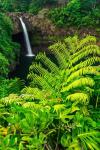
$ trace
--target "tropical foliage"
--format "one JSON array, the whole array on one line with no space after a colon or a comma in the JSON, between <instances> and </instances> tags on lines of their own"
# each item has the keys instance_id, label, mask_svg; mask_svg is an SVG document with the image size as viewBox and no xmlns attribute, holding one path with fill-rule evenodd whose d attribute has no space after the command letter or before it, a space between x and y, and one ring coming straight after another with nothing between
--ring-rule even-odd
<instances>
[{"instance_id":1,"label":"tropical foliage","mask_svg":"<svg viewBox=\"0 0 100 150\"><path fill-rule=\"evenodd\" d=\"M8 66L9 68L9 64L11 64L15 61L18 54L19 45L18 44L13 42L12 39L12 27L13 29L12 23L9 17L8 18L5 14L1 13L0 14L0 76L6 77L9 71Z\"/></svg>"},{"instance_id":2,"label":"tropical foliage","mask_svg":"<svg viewBox=\"0 0 100 150\"><path fill-rule=\"evenodd\" d=\"M74 26L79 28L82 27L87 27L85 26L92 27L90 28L96 27L97 31L100 31L99 27L100 23L100 9L99 0L62 0L26 0L0 0L0 11L3 12L24 12L36 14L42 9L45 8L49 8L49 15L48 13L49 18L53 21L53 23L59 27ZM61 4L62 2L63 6L61 6L59 4L60 2ZM58 5L59 5L60 6L58 7L57 7Z\"/></svg>"},{"instance_id":3,"label":"tropical foliage","mask_svg":"<svg viewBox=\"0 0 100 150\"><path fill-rule=\"evenodd\" d=\"M99 27L100 23L100 5L98 0L70 0L66 6L59 8L54 8L54 9L50 11L49 15L52 20L57 26L61 27L70 26L83 27L87 26L90 27Z\"/></svg>"},{"instance_id":4,"label":"tropical foliage","mask_svg":"<svg viewBox=\"0 0 100 150\"><path fill-rule=\"evenodd\" d=\"M17 149L22 150L26 149L33 150L37 149L38 150L61 150L65 149L72 150L99 150L100 138L100 98L99 100L100 86L96 83L100 83L100 74L99 70L100 58L100 48L96 44L96 38L92 36L88 36L80 41L77 36L73 37L66 37L61 43L60 41L52 45L48 48L49 54L41 53L37 55L35 60L30 67L28 77L29 81L29 86L25 87L19 94L12 93L7 97L2 98L0 101L0 112L1 110L0 119L0 149L11 149L15 150Z\"/></svg>"},{"instance_id":5,"label":"tropical foliage","mask_svg":"<svg viewBox=\"0 0 100 150\"><path fill-rule=\"evenodd\" d=\"M0 10L4 12L8 11L11 12L25 12L38 13L38 11L42 9L44 6L52 4L52 5L56 3L58 1L56 0L0 0Z\"/></svg>"},{"instance_id":6,"label":"tropical foliage","mask_svg":"<svg viewBox=\"0 0 100 150\"><path fill-rule=\"evenodd\" d=\"M19 53L19 44L16 43L12 41L12 32L13 26L11 21L10 18L5 15L6 14L0 13L0 98L2 98L9 95L9 94L13 92L15 93L19 93L23 86L21 86L22 81L21 81L18 79L17 78L13 79L8 79L8 75L11 70L10 71L10 66L16 61L17 61Z\"/></svg>"},{"instance_id":7,"label":"tropical foliage","mask_svg":"<svg viewBox=\"0 0 100 150\"><path fill-rule=\"evenodd\" d=\"M24 86L24 81L21 80L17 78L11 79L0 78L0 98L6 97L7 96L12 93L18 93L16 94L20 93L21 90Z\"/></svg>"},{"instance_id":8,"label":"tropical foliage","mask_svg":"<svg viewBox=\"0 0 100 150\"><path fill-rule=\"evenodd\" d=\"M47 5L53 5L57 3L57 0L32 0L29 6L29 12L36 14L37 14L39 10L40 10Z\"/></svg>"},{"instance_id":9,"label":"tropical foliage","mask_svg":"<svg viewBox=\"0 0 100 150\"><path fill-rule=\"evenodd\" d=\"M96 38L92 36L88 36L83 39L79 39L77 36L67 37L61 41L59 41L48 47L48 53L39 52L30 66L27 78L28 82L26 87L23 80L16 77L12 79L9 75L11 68L18 58L20 46L17 43L13 42L12 37L13 26L11 21L7 14L9 12L24 12L36 14L44 7L48 7L49 17L58 27L66 27L75 26L79 28L82 27L86 27L99 29L100 19L100 9L99 0L66 0L66 5L58 8L49 9L56 6L58 1L63 2L59 0L0 0L0 11L4 13L0 13L0 150L71 150L100 150L100 48L97 44Z\"/></svg>"}]
</instances>

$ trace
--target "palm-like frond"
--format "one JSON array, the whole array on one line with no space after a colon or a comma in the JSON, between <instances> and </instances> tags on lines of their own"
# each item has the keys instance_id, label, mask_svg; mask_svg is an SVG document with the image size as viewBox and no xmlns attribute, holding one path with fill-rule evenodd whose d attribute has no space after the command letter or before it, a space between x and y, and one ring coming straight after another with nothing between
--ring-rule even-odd
<instances>
[{"instance_id":1,"label":"palm-like frond","mask_svg":"<svg viewBox=\"0 0 100 150\"><path fill-rule=\"evenodd\" d=\"M100 63L100 57L95 56L97 57L94 56L92 57L86 59L88 60L86 60L82 62L81 62L73 67L68 71L73 72L79 69L87 66L91 66L97 64L95 63Z\"/></svg>"},{"instance_id":2,"label":"palm-like frond","mask_svg":"<svg viewBox=\"0 0 100 150\"><path fill-rule=\"evenodd\" d=\"M69 66L69 67L73 66L73 64L74 64L83 59L84 59L88 58L86 57L92 54L94 56L100 56L100 49L97 47L99 46L91 45L89 46L88 46L79 51L80 52L75 53L75 57L74 55L71 56L71 60ZM70 66L70 65L71 65L72 66Z\"/></svg>"},{"instance_id":3,"label":"palm-like frond","mask_svg":"<svg viewBox=\"0 0 100 150\"><path fill-rule=\"evenodd\" d=\"M92 131L91 132L80 134L78 136L79 140L80 138L81 143L85 149L86 146L87 148L88 149L95 150L99 150L100 138L100 132L96 132Z\"/></svg>"},{"instance_id":4,"label":"palm-like frond","mask_svg":"<svg viewBox=\"0 0 100 150\"><path fill-rule=\"evenodd\" d=\"M43 68L41 64L39 64L35 63L37 64L33 63L30 67L29 70L31 74L31 72L35 72L35 73L43 76L49 73L47 69Z\"/></svg>"},{"instance_id":5,"label":"palm-like frond","mask_svg":"<svg viewBox=\"0 0 100 150\"><path fill-rule=\"evenodd\" d=\"M58 52L60 52L63 56L65 59L66 60L70 59L68 58L69 56L69 51L68 53L66 45L63 41L63 44L62 42L58 42L50 46L49 47L49 51L55 54Z\"/></svg>"},{"instance_id":6,"label":"palm-like frond","mask_svg":"<svg viewBox=\"0 0 100 150\"><path fill-rule=\"evenodd\" d=\"M89 67L84 67L76 71L71 74L70 75L65 81L65 84L74 80L82 76L83 76L87 75L85 76L92 75L100 75L100 74L97 70L97 68L92 66L87 66Z\"/></svg>"},{"instance_id":7,"label":"palm-like frond","mask_svg":"<svg viewBox=\"0 0 100 150\"><path fill-rule=\"evenodd\" d=\"M87 149L95 150L99 150L99 146L100 140L99 141L100 137L100 133L98 132L90 131L92 132L88 132L84 133L78 135L77 139L76 139L72 142L68 148L68 150L73 150L71 149L78 150L82 150L80 149L89 150Z\"/></svg>"},{"instance_id":8,"label":"palm-like frond","mask_svg":"<svg viewBox=\"0 0 100 150\"><path fill-rule=\"evenodd\" d=\"M70 54L74 54L76 52L77 48L79 42L77 36L73 36L75 37L68 37L64 39L65 45L66 43L67 50Z\"/></svg>"},{"instance_id":9,"label":"palm-like frond","mask_svg":"<svg viewBox=\"0 0 100 150\"><path fill-rule=\"evenodd\" d=\"M33 73L31 73L28 75L28 79L31 79L32 81L30 84L30 86L34 87L34 86L38 87L37 86L40 88L42 88L46 89L44 88L51 89L51 87L47 81L46 81L44 77L38 75Z\"/></svg>"},{"instance_id":10,"label":"palm-like frond","mask_svg":"<svg viewBox=\"0 0 100 150\"><path fill-rule=\"evenodd\" d=\"M93 79L88 77L84 77L86 78L81 78L77 80L74 81L68 85L62 88L61 92L67 92L76 88L80 89L82 87L86 86L93 87L95 83Z\"/></svg>"},{"instance_id":11,"label":"palm-like frond","mask_svg":"<svg viewBox=\"0 0 100 150\"><path fill-rule=\"evenodd\" d=\"M40 62L48 68L50 72L57 73L55 74L59 73L59 69L56 64L53 63L45 54L39 53L36 58L36 60L40 61Z\"/></svg>"},{"instance_id":12,"label":"palm-like frond","mask_svg":"<svg viewBox=\"0 0 100 150\"><path fill-rule=\"evenodd\" d=\"M87 105L89 101L90 98L88 94L82 93L76 93L68 95L66 99L72 101L77 101L83 103Z\"/></svg>"},{"instance_id":13,"label":"palm-like frond","mask_svg":"<svg viewBox=\"0 0 100 150\"><path fill-rule=\"evenodd\" d=\"M86 36L88 37L81 39L83 40L80 40L77 47L77 51L88 45L96 44L96 38L93 36Z\"/></svg>"},{"instance_id":14,"label":"palm-like frond","mask_svg":"<svg viewBox=\"0 0 100 150\"><path fill-rule=\"evenodd\" d=\"M64 44L59 43L55 44L49 47L49 51L53 54L54 54L55 59L56 57L57 63L59 66L59 68L63 69L64 67L65 69L66 63L66 59L67 61L68 57L65 44Z\"/></svg>"},{"instance_id":15,"label":"palm-like frond","mask_svg":"<svg viewBox=\"0 0 100 150\"><path fill-rule=\"evenodd\" d=\"M22 99L22 98L16 94L10 94L9 96L1 99L0 101L1 103L6 105L10 105L14 103L19 105L20 103L21 105Z\"/></svg>"},{"instance_id":16,"label":"palm-like frond","mask_svg":"<svg viewBox=\"0 0 100 150\"><path fill-rule=\"evenodd\" d=\"M73 59L80 55L81 53L83 55L85 51L85 55L86 53L89 54L89 53L92 54L92 53L100 55L100 50L98 46L96 45L86 45L86 46L82 48L78 51L76 51L76 54L75 52L72 56L71 54L71 59Z\"/></svg>"},{"instance_id":17,"label":"palm-like frond","mask_svg":"<svg viewBox=\"0 0 100 150\"><path fill-rule=\"evenodd\" d=\"M41 91L39 88L35 88L28 87L24 88L21 92L21 97L27 99L32 99L32 100L36 99L41 100L45 100L46 95L45 91Z\"/></svg>"},{"instance_id":18,"label":"palm-like frond","mask_svg":"<svg viewBox=\"0 0 100 150\"><path fill-rule=\"evenodd\" d=\"M55 93L60 90L61 93L65 93L68 99L73 99L73 95L77 97L78 92L81 100L82 98L81 94L84 94L83 99L84 101L88 99L89 99L89 95L91 96L93 92L93 90L95 83L93 76L99 76L100 74L97 66L100 61L100 50L98 46L96 44L96 38L92 36L88 36L81 40L79 40L76 35L75 37L69 37L64 40L64 42L59 42L49 47L49 51L53 54L56 59L57 63L48 58L46 55L41 53L37 55L36 60L39 63L35 64L31 64L30 71L28 77L31 81L31 86L33 87L38 86L36 87L40 87L43 89L49 89L52 91L54 90ZM60 73L63 71L63 74Z\"/></svg>"}]
</instances>

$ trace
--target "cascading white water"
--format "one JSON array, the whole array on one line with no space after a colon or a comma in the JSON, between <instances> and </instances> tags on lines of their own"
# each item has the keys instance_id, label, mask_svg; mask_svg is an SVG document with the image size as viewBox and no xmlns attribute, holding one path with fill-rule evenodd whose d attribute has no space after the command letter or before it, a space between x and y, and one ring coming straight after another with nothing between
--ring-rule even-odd
<instances>
[{"instance_id":1,"label":"cascading white water","mask_svg":"<svg viewBox=\"0 0 100 150\"><path fill-rule=\"evenodd\" d=\"M24 35L26 46L28 53L26 56L32 57L35 56L32 51L30 43L28 34L26 26L21 17L19 18L21 23Z\"/></svg>"}]
</instances>

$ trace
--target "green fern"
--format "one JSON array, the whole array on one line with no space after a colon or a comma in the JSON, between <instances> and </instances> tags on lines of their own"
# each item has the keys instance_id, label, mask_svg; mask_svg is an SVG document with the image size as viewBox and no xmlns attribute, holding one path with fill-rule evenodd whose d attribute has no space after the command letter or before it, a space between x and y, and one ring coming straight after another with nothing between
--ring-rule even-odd
<instances>
[{"instance_id":1,"label":"green fern","mask_svg":"<svg viewBox=\"0 0 100 150\"><path fill-rule=\"evenodd\" d=\"M1 103L6 105L10 105L14 103L19 105L20 103L21 105L22 100L23 99L16 94L11 94L7 97L5 97L0 100Z\"/></svg>"},{"instance_id":2,"label":"green fern","mask_svg":"<svg viewBox=\"0 0 100 150\"><path fill-rule=\"evenodd\" d=\"M100 64L100 49L95 45L96 41L95 37L89 36L82 40L79 40L76 36L72 38L70 37L65 39L62 43L60 42L49 47L49 50L53 57L56 58L55 61L48 57L47 57L45 53L39 53L36 58L34 63L30 66L28 78L30 80L29 85L22 90L20 95L12 94L0 100L0 104L3 108L8 105L12 111L13 108L15 113L10 113L12 119L14 115L18 125L22 128L19 133L22 134L17 134L16 124L15 127L15 131L14 135L21 136L21 140L23 134L30 133L29 138L33 138L34 134L39 135L41 131L47 136L44 143L48 144L46 146L50 145L50 149L57 149L61 145L67 149L72 150L81 150L83 149L99 150L100 138L100 133L98 132L99 126L99 122L96 117L95 121L92 120L92 114L91 116L90 106L94 108L94 103L97 109L98 107L99 87L96 86L99 85L100 75L99 62ZM17 118L19 114L21 122L20 126ZM92 100L93 102L92 106L90 105ZM51 139L55 139L53 143ZM55 140L57 136L57 142ZM30 116L32 117L30 120Z\"/></svg>"},{"instance_id":3,"label":"green fern","mask_svg":"<svg viewBox=\"0 0 100 150\"><path fill-rule=\"evenodd\" d=\"M70 54L70 55L75 53L77 49L78 43L79 43L78 38L79 37L76 36L72 37L68 37L64 39L65 44L67 48L67 50Z\"/></svg>"},{"instance_id":4,"label":"green fern","mask_svg":"<svg viewBox=\"0 0 100 150\"><path fill-rule=\"evenodd\" d=\"M67 50L66 44L63 42L64 43L58 42L50 46L49 47L49 51L52 53L56 54L56 52L60 52L58 53L62 54L62 55L66 61L67 60L69 59L69 54Z\"/></svg>"},{"instance_id":5,"label":"green fern","mask_svg":"<svg viewBox=\"0 0 100 150\"><path fill-rule=\"evenodd\" d=\"M77 54L74 56L74 55L71 57L71 61L70 64L72 65L83 59L85 59L90 55L92 54L94 56L100 56L100 48L99 50L98 46L92 45L94 46L90 45L92 46L88 46L84 48L80 51L74 54ZM70 66L69 65L69 67L70 67Z\"/></svg>"},{"instance_id":6,"label":"green fern","mask_svg":"<svg viewBox=\"0 0 100 150\"><path fill-rule=\"evenodd\" d=\"M57 63L60 69L61 67L61 69L65 68L66 64L66 59L68 59L68 56L66 50L66 46L64 44L58 43L56 44L55 44L49 47L50 54L51 53L52 53L56 59L57 61Z\"/></svg>"},{"instance_id":7,"label":"green fern","mask_svg":"<svg viewBox=\"0 0 100 150\"><path fill-rule=\"evenodd\" d=\"M31 72L35 72L35 73L43 76L49 73L48 71L41 66L41 64L35 64L33 63L30 67L29 71Z\"/></svg>"},{"instance_id":8,"label":"green fern","mask_svg":"<svg viewBox=\"0 0 100 150\"><path fill-rule=\"evenodd\" d=\"M95 65L100 62L100 51L99 47L95 45L96 41L96 38L92 36L88 36L85 38L79 41L79 40L76 35L75 37L69 37L65 39L63 43L59 42L49 47L49 51L53 54L57 61L57 63L56 64L44 54L41 53L37 55L36 60L37 61L41 64L38 65L34 64L30 67L30 71L28 77L31 81L32 79L31 85L35 86L36 85L40 86L44 89L51 89L55 91L56 92L60 90L61 92L65 93L66 91L69 92L75 92L75 89L85 92L86 90L92 94L93 88L95 83L93 79L92 80L92 76L97 76L100 74L99 73L95 66L92 67L92 65ZM63 75L61 75L62 70L64 71ZM36 74L34 75L33 73L32 75L32 71ZM54 84L52 83L55 82L56 84ZM58 84L57 84L58 82L60 83ZM44 67L45 65L45 69ZM50 70L50 74L49 72ZM58 78L57 76L58 74ZM50 76L50 80L49 78Z\"/></svg>"},{"instance_id":9,"label":"green fern","mask_svg":"<svg viewBox=\"0 0 100 150\"><path fill-rule=\"evenodd\" d=\"M55 73L59 73L59 68L48 58L47 58L45 54L39 53L36 58L37 61L39 61L47 67L49 71Z\"/></svg>"},{"instance_id":10,"label":"green fern","mask_svg":"<svg viewBox=\"0 0 100 150\"><path fill-rule=\"evenodd\" d=\"M72 142L68 148L68 150L73 150L71 149L78 150L82 150L80 149L89 150L87 149L95 150L99 150L99 146L100 140L99 142L100 134L99 132L90 131L92 132L83 133L78 135L77 139L76 139Z\"/></svg>"},{"instance_id":11,"label":"green fern","mask_svg":"<svg viewBox=\"0 0 100 150\"><path fill-rule=\"evenodd\" d=\"M93 132L95 131L87 133L79 134L78 137L80 140L83 146L84 145L86 146L83 148L87 147L87 150L88 148L92 150L92 149L95 150L99 150L100 139L99 141L100 137L100 132Z\"/></svg>"},{"instance_id":12,"label":"green fern","mask_svg":"<svg viewBox=\"0 0 100 150\"><path fill-rule=\"evenodd\" d=\"M30 78L32 77L32 80L34 77L34 80L32 81L30 85L32 86L33 84L36 86L38 85L40 88L44 88L47 87L45 88L50 89L50 87L48 83L45 79L44 77L43 79L43 77L36 74L32 74L34 73L31 74L27 77ZM33 86L33 87L34 87L35 86Z\"/></svg>"},{"instance_id":13,"label":"green fern","mask_svg":"<svg viewBox=\"0 0 100 150\"><path fill-rule=\"evenodd\" d=\"M90 98L88 94L82 93L76 93L68 95L66 99L72 101L78 101L85 104L86 106L89 102Z\"/></svg>"},{"instance_id":14,"label":"green fern","mask_svg":"<svg viewBox=\"0 0 100 150\"><path fill-rule=\"evenodd\" d=\"M41 91L40 89L36 88L27 87L25 88L21 91L21 97L23 97L25 99L32 99L32 101L36 99L41 100L45 100L46 95L45 91Z\"/></svg>"},{"instance_id":15,"label":"green fern","mask_svg":"<svg viewBox=\"0 0 100 150\"><path fill-rule=\"evenodd\" d=\"M88 45L93 45L94 44L95 46L96 42L96 38L93 36L86 36L88 37L84 38L81 40L80 41L77 47L77 50L79 50Z\"/></svg>"},{"instance_id":16,"label":"green fern","mask_svg":"<svg viewBox=\"0 0 100 150\"><path fill-rule=\"evenodd\" d=\"M79 69L83 68L84 67L95 65L95 64L100 63L100 57L93 57L95 56L91 57L86 60L82 62L81 62L70 69L69 72L73 72L78 70Z\"/></svg>"},{"instance_id":17,"label":"green fern","mask_svg":"<svg viewBox=\"0 0 100 150\"><path fill-rule=\"evenodd\" d=\"M90 67L84 67L76 71L71 74L70 75L65 81L65 84L74 80L80 77L81 76L85 76L86 74L86 76L90 75L88 76L93 75L100 75L100 73L98 72L96 67L88 66Z\"/></svg>"},{"instance_id":18,"label":"green fern","mask_svg":"<svg viewBox=\"0 0 100 150\"><path fill-rule=\"evenodd\" d=\"M95 83L93 79L88 77L84 77L86 78L81 78L77 80L74 81L68 85L62 88L61 92L66 92L70 90L73 90L75 88L81 89L79 88L86 86L93 87Z\"/></svg>"},{"instance_id":19,"label":"green fern","mask_svg":"<svg viewBox=\"0 0 100 150\"><path fill-rule=\"evenodd\" d=\"M87 54L91 53L90 54L94 53L95 55L95 53L99 55L100 55L100 50L98 46L96 45L86 45L86 46L82 48L78 51L72 55L71 54L71 59L76 58L74 57L78 56L83 53L83 55L85 51L85 54L89 55Z\"/></svg>"}]
</instances>

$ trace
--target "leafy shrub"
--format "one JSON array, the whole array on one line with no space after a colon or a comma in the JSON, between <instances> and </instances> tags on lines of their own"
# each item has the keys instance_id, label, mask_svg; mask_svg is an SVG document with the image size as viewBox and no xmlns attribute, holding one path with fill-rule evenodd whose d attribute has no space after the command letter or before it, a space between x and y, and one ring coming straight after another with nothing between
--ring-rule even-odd
<instances>
[{"instance_id":1,"label":"leafy shrub","mask_svg":"<svg viewBox=\"0 0 100 150\"><path fill-rule=\"evenodd\" d=\"M12 42L12 29L13 27L10 19L4 14L0 13L0 69L1 67L0 72L1 70L0 75L7 76L8 72L8 68L9 64L13 63L13 62L16 58L17 54L18 56L18 51L19 47L17 43Z\"/></svg>"},{"instance_id":2,"label":"leafy shrub","mask_svg":"<svg viewBox=\"0 0 100 150\"><path fill-rule=\"evenodd\" d=\"M46 5L48 4L52 5L50 4L54 4L58 1L56 0L26 0L28 1L24 0L0 0L0 10L3 12L8 12L6 11L11 12L27 12L36 13Z\"/></svg>"},{"instance_id":3,"label":"leafy shrub","mask_svg":"<svg viewBox=\"0 0 100 150\"><path fill-rule=\"evenodd\" d=\"M3 56L1 52L0 55L0 76L6 77L9 71L8 68L9 63L7 59L6 59L4 55Z\"/></svg>"},{"instance_id":4,"label":"leafy shrub","mask_svg":"<svg viewBox=\"0 0 100 150\"><path fill-rule=\"evenodd\" d=\"M30 4L29 8L29 12L36 14L37 14L38 11L42 9L45 5L50 4L54 4L58 1L56 0L32 0L32 2Z\"/></svg>"},{"instance_id":5,"label":"leafy shrub","mask_svg":"<svg viewBox=\"0 0 100 150\"><path fill-rule=\"evenodd\" d=\"M28 6L31 1L32 0L25 1L27 0L0 0L0 10L4 12L10 11L9 12L23 11L23 12L28 10Z\"/></svg>"},{"instance_id":6,"label":"leafy shrub","mask_svg":"<svg viewBox=\"0 0 100 150\"><path fill-rule=\"evenodd\" d=\"M1 110L0 118L1 122L0 129L0 148L15 149L34 149L45 150L64 149L75 150L88 149L99 150L100 138L100 111L96 111L99 109L100 101L96 99L98 99L98 92L95 88L100 76L99 67L98 63L100 63L100 50L98 46L96 46L96 41L95 37L88 36L80 41L76 36L72 38L70 37L66 38L63 42L59 42L49 47L49 51L52 55L54 59L53 60L47 56L43 53L39 53L36 58L36 63L33 63L30 68L28 78L30 81L30 85L22 90L20 95L11 93L8 97L1 98L0 103L0 112ZM96 94L94 100L94 93ZM91 103L93 99L94 103Z\"/></svg>"},{"instance_id":7,"label":"leafy shrub","mask_svg":"<svg viewBox=\"0 0 100 150\"><path fill-rule=\"evenodd\" d=\"M1 98L5 97L12 93L18 93L16 94L20 93L21 90L24 86L24 81L21 80L17 78L13 79L10 79L0 78L0 98Z\"/></svg>"},{"instance_id":8,"label":"leafy shrub","mask_svg":"<svg viewBox=\"0 0 100 150\"><path fill-rule=\"evenodd\" d=\"M72 0L65 6L60 8L56 8L50 11L49 16L56 25L60 27L67 26L76 26L80 27L87 26L93 27L94 26L99 26L100 22L100 13L99 2L98 2L94 0L88 0L90 1L84 0L85 1L77 0Z\"/></svg>"},{"instance_id":9,"label":"leafy shrub","mask_svg":"<svg viewBox=\"0 0 100 150\"><path fill-rule=\"evenodd\" d=\"M15 0L0 0L0 10L3 12L8 11L6 10L11 11L12 10L13 12L13 4Z\"/></svg>"}]
</instances>

